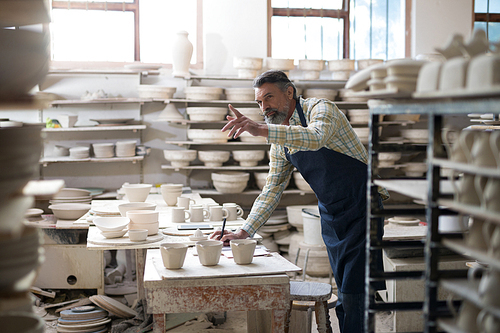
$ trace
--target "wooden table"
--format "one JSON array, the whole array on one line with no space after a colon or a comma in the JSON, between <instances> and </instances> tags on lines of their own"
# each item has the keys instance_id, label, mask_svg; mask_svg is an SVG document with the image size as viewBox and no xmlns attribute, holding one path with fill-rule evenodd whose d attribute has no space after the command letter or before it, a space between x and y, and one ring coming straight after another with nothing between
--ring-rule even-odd
<instances>
[{"instance_id":1,"label":"wooden table","mask_svg":"<svg viewBox=\"0 0 500 333\"><path fill-rule=\"evenodd\" d=\"M194 253L194 249L189 249L183 267L178 270L167 270L163 265L159 249L147 250L144 278L144 285L148 307L147 312L153 314L154 322L154 332L165 332L165 313L174 313L238 311L272 310L271 326L273 332L284 332L285 316L290 303L289 296L290 291L289 278L285 273L302 270L276 253L266 257L254 257L254 261L249 265L236 265L233 260L222 256L218 265L214 266L202 266Z\"/></svg>"}]
</instances>

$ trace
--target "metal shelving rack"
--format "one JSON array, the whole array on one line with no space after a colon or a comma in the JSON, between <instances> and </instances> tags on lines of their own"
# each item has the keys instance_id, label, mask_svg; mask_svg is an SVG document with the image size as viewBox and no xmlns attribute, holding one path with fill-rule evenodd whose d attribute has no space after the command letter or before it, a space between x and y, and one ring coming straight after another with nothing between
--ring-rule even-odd
<instances>
[{"instance_id":1,"label":"metal shelving rack","mask_svg":"<svg viewBox=\"0 0 500 333\"><path fill-rule=\"evenodd\" d=\"M477 299L477 288L465 279L467 270L437 270L440 259L439 249L445 247L473 259L486 260L494 266L500 267L499 262L467 247L462 240L463 234L443 234L438 231L438 219L440 215L448 215L462 213L477 217L490 218L496 223L500 223L500 212L486 212L478 207L469 207L452 202L449 186L440 176L440 168L445 167L469 173L500 177L499 171L486 168L471 168L467 165L448 161L441 139L441 131L444 115L466 115L470 112L500 114L500 97L448 100L393 100L389 102L378 102L370 105L371 114L369 152L368 200L370 204L367 208L368 219L367 228L367 241L366 282L368 311L365 315L365 327L367 332L375 332L375 313L379 311L398 310L424 310L424 332L431 333L441 330L458 333L453 321L446 317L449 311L444 301L438 301L437 294L438 288L442 287L465 299L468 299L478 305L482 304ZM379 145L378 130L380 114L419 114L428 116L429 141L426 148L428 169L426 179L415 182L415 186L410 189L408 180L380 180L376 179L377 169L377 152L382 151L411 151L422 148L406 145ZM426 214L428 230L425 241L381 241L377 239L377 217L396 215ZM425 296L423 302L379 303L375 301L375 291L371 287L375 281L390 279L425 279ZM424 247L425 271L393 272L379 272L375 264L377 250L392 247ZM392 190L412 197L423 199L426 204L425 209L379 209L376 200L377 186L390 184ZM500 309L488 309L492 314L500 318ZM456 300L455 305L461 303ZM471 293L464 292L470 289Z\"/></svg>"}]
</instances>

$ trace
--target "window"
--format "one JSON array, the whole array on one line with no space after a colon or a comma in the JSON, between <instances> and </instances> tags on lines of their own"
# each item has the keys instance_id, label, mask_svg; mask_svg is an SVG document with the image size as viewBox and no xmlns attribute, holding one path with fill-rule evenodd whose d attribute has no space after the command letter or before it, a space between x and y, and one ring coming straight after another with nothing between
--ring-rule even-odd
<instances>
[{"instance_id":1,"label":"window","mask_svg":"<svg viewBox=\"0 0 500 333\"><path fill-rule=\"evenodd\" d=\"M275 58L312 59L320 59L329 60L347 58L355 59L378 58L386 59L403 58L405 54L405 20L406 0L314 0L270 0L271 16L271 50L269 55Z\"/></svg>"},{"instance_id":2,"label":"window","mask_svg":"<svg viewBox=\"0 0 500 333\"><path fill-rule=\"evenodd\" d=\"M72 61L115 62L119 63L139 61L149 63L171 64L172 60L172 50L170 49L177 32L183 30L187 31L194 48L191 63L201 67L202 58L200 33L201 29L201 0L185 0L181 1L165 0L87 1L66 1L52 0L52 17L50 28L52 38L51 57L53 61Z\"/></svg>"},{"instance_id":3,"label":"window","mask_svg":"<svg viewBox=\"0 0 500 333\"><path fill-rule=\"evenodd\" d=\"M500 39L500 2L497 0L475 0L474 8L475 16L474 29L480 29L485 30L489 40L493 42L498 42Z\"/></svg>"}]
</instances>

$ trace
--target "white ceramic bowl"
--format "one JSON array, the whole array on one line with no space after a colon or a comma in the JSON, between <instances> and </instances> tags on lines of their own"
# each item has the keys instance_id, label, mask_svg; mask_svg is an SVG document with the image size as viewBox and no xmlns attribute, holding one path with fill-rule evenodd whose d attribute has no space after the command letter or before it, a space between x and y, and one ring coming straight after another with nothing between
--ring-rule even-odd
<instances>
[{"instance_id":1,"label":"white ceramic bowl","mask_svg":"<svg viewBox=\"0 0 500 333\"><path fill-rule=\"evenodd\" d=\"M254 101L255 97L255 92L253 88L226 88L225 90L226 100L243 101Z\"/></svg>"},{"instance_id":2,"label":"white ceramic bowl","mask_svg":"<svg viewBox=\"0 0 500 333\"><path fill-rule=\"evenodd\" d=\"M175 93L177 88L175 87L158 86L154 85L149 85L141 84L138 88L139 97L141 98L164 99L172 99L174 94Z\"/></svg>"},{"instance_id":3,"label":"white ceramic bowl","mask_svg":"<svg viewBox=\"0 0 500 333\"><path fill-rule=\"evenodd\" d=\"M362 70L369 67L374 65L383 63L385 61L382 59L360 59L358 60L357 61L357 70Z\"/></svg>"},{"instance_id":4,"label":"white ceramic bowl","mask_svg":"<svg viewBox=\"0 0 500 333\"><path fill-rule=\"evenodd\" d=\"M127 219L128 218L129 218L132 224L148 224L155 223L159 221L159 211L147 210L130 210L126 212Z\"/></svg>"},{"instance_id":5,"label":"white ceramic bowl","mask_svg":"<svg viewBox=\"0 0 500 333\"><path fill-rule=\"evenodd\" d=\"M257 107L252 107L250 108L237 108L237 110L245 116L252 120L257 121L264 121L264 116L262 115L262 111ZM235 116L233 112L231 111L230 110L229 114L234 117Z\"/></svg>"},{"instance_id":6,"label":"white ceramic bowl","mask_svg":"<svg viewBox=\"0 0 500 333\"><path fill-rule=\"evenodd\" d=\"M183 184L178 184L168 183L166 184L162 184L161 187L161 192L182 192Z\"/></svg>"},{"instance_id":7,"label":"white ceramic bowl","mask_svg":"<svg viewBox=\"0 0 500 333\"><path fill-rule=\"evenodd\" d=\"M332 72L331 76L332 80L349 80L350 77L352 72L351 70L338 70L336 71L332 71Z\"/></svg>"},{"instance_id":8,"label":"white ceramic bowl","mask_svg":"<svg viewBox=\"0 0 500 333\"><path fill-rule=\"evenodd\" d=\"M306 208L307 209L316 209L319 207L316 205L289 205L291 206L286 206L287 216L288 222L293 226L300 232L301 230L303 233L303 228L302 209Z\"/></svg>"},{"instance_id":9,"label":"white ceramic bowl","mask_svg":"<svg viewBox=\"0 0 500 333\"><path fill-rule=\"evenodd\" d=\"M309 184L307 183L299 172L294 172L293 175L294 180L297 187L299 189L303 191L313 192L311 191L313 191Z\"/></svg>"},{"instance_id":10,"label":"white ceramic bowl","mask_svg":"<svg viewBox=\"0 0 500 333\"><path fill-rule=\"evenodd\" d=\"M249 173L241 172L229 172L212 173L211 176L214 186L218 192L223 193L241 193L246 188L249 178Z\"/></svg>"},{"instance_id":11,"label":"white ceramic bowl","mask_svg":"<svg viewBox=\"0 0 500 333\"><path fill-rule=\"evenodd\" d=\"M196 121L220 121L224 120L228 112L228 109L224 107L187 107L186 112L191 120Z\"/></svg>"},{"instance_id":12,"label":"white ceramic bowl","mask_svg":"<svg viewBox=\"0 0 500 333\"><path fill-rule=\"evenodd\" d=\"M243 132L239 137L242 142L246 142L263 143L267 143L267 139L264 137L258 136L254 136L247 132Z\"/></svg>"},{"instance_id":13,"label":"white ceramic bowl","mask_svg":"<svg viewBox=\"0 0 500 333\"><path fill-rule=\"evenodd\" d=\"M299 66L298 66L300 70L304 70L321 71L325 68L325 60L321 60L301 59L300 61L299 59Z\"/></svg>"},{"instance_id":14,"label":"white ceramic bowl","mask_svg":"<svg viewBox=\"0 0 500 333\"><path fill-rule=\"evenodd\" d=\"M261 70L263 62L263 58L251 57L235 57L237 56L233 57L233 66L236 70L237 69Z\"/></svg>"},{"instance_id":15,"label":"white ceramic bowl","mask_svg":"<svg viewBox=\"0 0 500 333\"><path fill-rule=\"evenodd\" d=\"M229 139L227 136L228 132L222 132L218 129L187 129L187 135L188 139L196 142L207 143L226 143Z\"/></svg>"},{"instance_id":16,"label":"white ceramic bowl","mask_svg":"<svg viewBox=\"0 0 500 333\"><path fill-rule=\"evenodd\" d=\"M131 222L129 225L129 231L132 230L140 230L144 229L148 230L148 236L155 235L158 233L159 229L159 222L149 223L137 223Z\"/></svg>"},{"instance_id":17,"label":"white ceramic bowl","mask_svg":"<svg viewBox=\"0 0 500 333\"><path fill-rule=\"evenodd\" d=\"M268 175L268 172L254 172L254 175L256 182L257 185L261 191L266 184L266 180Z\"/></svg>"},{"instance_id":18,"label":"white ceramic bowl","mask_svg":"<svg viewBox=\"0 0 500 333\"><path fill-rule=\"evenodd\" d=\"M258 165L258 162L264 159L265 155L265 151L263 150L235 150L232 152L233 156L234 160L235 160L240 163L241 166L248 167L254 166Z\"/></svg>"},{"instance_id":19,"label":"white ceramic bowl","mask_svg":"<svg viewBox=\"0 0 500 333\"><path fill-rule=\"evenodd\" d=\"M204 163L206 167L218 167L222 166L222 164L228 161L230 157L230 152L228 151L198 151L198 159Z\"/></svg>"},{"instance_id":20,"label":"white ceramic bowl","mask_svg":"<svg viewBox=\"0 0 500 333\"><path fill-rule=\"evenodd\" d=\"M189 165L189 163L195 160L197 156L197 151L195 150L163 150L164 156L165 159L171 162L172 167L184 167Z\"/></svg>"},{"instance_id":21,"label":"white ceramic bowl","mask_svg":"<svg viewBox=\"0 0 500 333\"><path fill-rule=\"evenodd\" d=\"M91 192L87 190L83 189L73 188L62 188L54 197L54 199L65 199L65 198L69 199L77 197L89 197L91 196Z\"/></svg>"},{"instance_id":22,"label":"white ceramic bowl","mask_svg":"<svg viewBox=\"0 0 500 333\"><path fill-rule=\"evenodd\" d=\"M267 58L266 61L267 68L285 71L293 70L295 67L294 63L294 59L285 59Z\"/></svg>"},{"instance_id":23,"label":"white ceramic bowl","mask_svg":"<svg viewBox=\"0 0 500 333\"><path fill-rule=\"evenodd\" d=\"M331 101L334 101L337 95L338 91L333 89L305 89L304 94L304 98L316 98L320 99L322 98L327 99Z\"/></svg>"},{"instance_id":24,"label":"white ceramic bowl","mask_svg":"<svg viewBox=\"0 0 500 333\"><path fill-rule=\"evenodd\" d=\"M106 238L118 238L122 237L126 234L128 230L126 229L121 229L123 230L115 231L101 231L101 234Z\"/></svg>"},{"instance_id":25,"label":"white ceramic bowl","mask_svg":"<svg viewBox=\"0 0 500 333\"><path fill-rule=\"evenodd\" d=\"M130 223L130 219L127 217L96 217L93 221L93 222L96 226L98 228L102 231L107 232L113 232L120 231L126 228L129 223Z\"/></svg>"},{"instance_id":26,"label":"white ceramic bowl","mask_svg":"<svg viewBox=\"0 0 500 333\"><path fill-rule=\"evenodd\" d=\"M157 205L155 203L143 202L131 202L127 203L123 203L118 205L118 209L122 217L126 217L126 212L130 210L155 210Z\"/></svg>"},{"instance_id":27,"label":"white ceramic bowl","mask_svg":"<svg viewBox=\"0 0 500 333\"><path fill-rule=\"evenodd\" d=\"M77 220L89 211L91 207L89 204L71 203L60 203L58 204L54 204L47 207L52 210L57 219L72 220Z\"/></svg>"},{"instance_id":28,"label":"white ceramic bowl","mask_svg":"<svg viewBox=\"0 0 500 333\"><path fill-rule=\"evenodd\" d=\"M152 187L152 184L123 184L122 188L126 195L129 202L144 202L147 198L149 194Z\"/></svg>"},{"instance_id":29,"label":"white ceramic bowl","mask_svg":"<svg viewBox=\"0 0 500 333\"><path fill-rule=\"evenodd\" d=\"M355 60L351 59L339 59L337 60L329 60L328 63L328 69L331 71L351 71L355 70Z\"/></svg>"},{"instance_id":30,"label":"white ceramic bowl","mask_svg":"<svg viewBox=\"0 0 500 333\"><path fill-rule=\"evenodd\" d=\"M186 87L184 90L187 99L198 100L218 100L220 99L220 95L223 93L223 89L218 87L190 86L192 87Z\"/></svg>"},{"instance_id":31,"label":"white ceramic bowl","mask_svg":"<svg viewBox=\"0 0 500 333\"><path fill-rule=\"evenodd\" d=\"M147 229L133 229L128 231L128 235L130 240L135 242L142 241L146 240L148 235L149 230Z\"/></svg>"}]
</instances>

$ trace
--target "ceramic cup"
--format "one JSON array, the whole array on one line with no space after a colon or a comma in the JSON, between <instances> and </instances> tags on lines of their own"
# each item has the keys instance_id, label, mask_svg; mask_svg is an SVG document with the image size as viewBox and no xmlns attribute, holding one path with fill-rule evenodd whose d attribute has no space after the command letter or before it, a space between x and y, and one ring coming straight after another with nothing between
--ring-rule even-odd
<instances>
[{"instance_id":1,"label":"ceramic cup","mask_svg":"<svg viewBox=\"0 0 500 333\"><path fill-rule=\"evenodd\" d=\"M496 317L490 313L485 310L482 310L479 314L477 318L477 327L479 328L480 332L489 333L496 333L500 332L500 319Z\"/></svg>"},{"instance_id":2,"label":"ceramic cup","mask_svg":"<svg viewBox=\"0 0 500 333\"><path fill-rule=\"evenodd\" d=\"M177 223L186 222L189 218L190 220L191 215L190 211L186 210L182 207L172 207L171 210L171 222Z\"/></svg>"},{"instance_id":3,"label":"ceramic cup","mask_svg":"<svg viewBox=\"0 0 500 333\"><path fill-rule=\"evenodd\" d=\"M235 203L223 203L223 208L225 208L228 212L227 220L232 221L237 220L238 217L242 217L244 213L243 209L238 205Z\"/></svg>"},{"instance_id":4,"label":"ceramic cup","mask_svg":"<svg viewBox=\"0 0 500 333\"><path fill-rule=\"evenodd\" d=\"M482 207L487 210L496 212L500 212L500 179L496 178L489 178L484 189L482 199L483 199L482 203Z\"/></svg>"},{"instance_id":5,"label":"ceramic cup","mask_svg":"<svg viewBox=\"0 0 500 333\"><path fill-rule=\"evenodd\" d=\"M483 167L488 167L497 168L497 161L495 157L494 153L491 148L490 141L490 136L491 136L489 132L479 132L475 134L473 145L470 152L471 156L471 160L472 164Z\"/></svg>"},{"instance_id":6,"label":"ceramic cup","mask_svg":"<svg viewBox=\"0 0 500 333\"><path fill-rule=\"evenodd\" d=\"M465 174L457 181L452 177L451 183L453 187L455 195L454 197L456 201L461 203L479 206L481 205L481 200L476 190L475 175L471 174Z\"/></svg>"},{"instance_id":7,"label":"ceramic cup","mask_svg":"<svg viewBox=\"0 0 500 333\"><path fill-rule=\"evenodd\" d=\"M187 210L190 206L191 204L195 204L195 200L191 199L192 198L183 197L179 196L178 198L177 196L177 207L181 207Z\"/></svg>"},{"instance_id":8,"label":"ceramic cup","mask_svg":"<svg viewBox=\"0 0 500 333\"><path fill-rule=\"evenodd\" d=\"M168 206L175 206L177 203L177 198L181 196L182 194L182 184L165 184L161 185L161 193L163 198L165 202Z\"/></svg>"},{"instance_id":9,"label":"ceramic cup","mask_svg":"<svg viewBox=\"0 0 500 333\"><path fill-rule=\"evenodd\" d=\"M205 266L212 266L217 265L220 259L223 243L222 241L214 240L204 240L196 242L196 247L199 259L201 264Z\"/></svg>"},{"instance_id":10,"label":"ceramic cup","mask_svg":"<svg viewBox=\"0 0 500 333\"><path fill-rule=\"evenodd\" d=\"M161 255L164 266L168 269L179 269L183 266L185 259L188 247L188 245L180 243L162 243L160 246Z\"/></svg>"},{"instance_id":11,"label":"ceramic cup","mask_svg":"<svg viewBox=\"0 0 500 333\"><path fill-rule=\"evenodd\" d=\"M210 214L210 221L222 221L223 218L227 218L228 216L228 210L219 205L215 206L214 204L214 206L210 206L209 210Z\"/></svg>"},{"instance_id":12,"label":"ceramic cup","mask_svg":"<svg viewBox=\"0 0 500 333\"><path fill-rule=\"evenodd\" d=\"M130 241L138 242L139 241L143 241L147 239L148 233L148 229L134 229L128 231L128 234Z\"/></svg>"},{"instance_id":13,"label":"ceramic cup","mask_svg":"<svg viewBox=\"0 0 500 333\"><path fill-rule=\"evenodd\" d=\"M491 133L490 138L490 148L496 160L497 168L500 168L500 131L495 131Z\"/></svg>"},{"instance_id":14,"label":"ceramic cup","mask_svg":"<svg viewBox=\"0 0 500 333\"><path fill-rule=\"evenodd\" d=\"M202 222L206 219L210 219L210 212L201 205L191 205L190 208L191 217L190 222Z\"/></svg>"},{"instance_id":15,"label":"ceramic cup","mask_svg":"<svg viewBox=\"0 0 500 333\"><path fill-rule=\"evenodd\" d=\"M253 260L253 258L257 242L256 240L248 239L236 239L230 241L230 246L233 254L234 260L236 264L243 265L250 264Z\"/></svg>"},{"instance_id":16,"label":"ceramic cup","mask_svg":"<svg viewBox=\"0 0 500 333\"><path fill-rule=\"evenodd\" d=\"M475 249L480 250L486 251L487 249L486 240L484 239L483 226L486 222L482 219L474 218L471 226L470 226L468 235L466 239L466 242L468 246Z\"/></svg>"}]
</instances>

